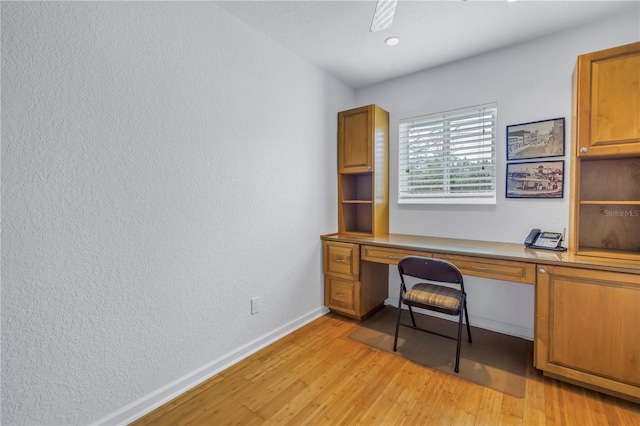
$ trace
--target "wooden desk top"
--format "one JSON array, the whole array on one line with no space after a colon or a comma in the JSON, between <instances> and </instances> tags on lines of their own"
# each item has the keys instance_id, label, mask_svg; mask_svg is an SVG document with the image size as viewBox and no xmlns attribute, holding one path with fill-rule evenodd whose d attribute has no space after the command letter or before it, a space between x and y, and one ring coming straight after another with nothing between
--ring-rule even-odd
<instances>
[{"instance_id":1,"label":"wooden desk top","mask_svg":"<svg viewBox=\"0 0 640 426\"><path fill-rule=\"evenodd\" d=\"M395 234L373 237L331 234L321 235L322 241L336 241L391 248L460 255L494 259L508 260L531 263L613 271L640 274L640 263L635 261L573 255L567 252L557 252L545 250L536 250L527 248L522 244L460 239Z\"/></svg>"}]
</instances>

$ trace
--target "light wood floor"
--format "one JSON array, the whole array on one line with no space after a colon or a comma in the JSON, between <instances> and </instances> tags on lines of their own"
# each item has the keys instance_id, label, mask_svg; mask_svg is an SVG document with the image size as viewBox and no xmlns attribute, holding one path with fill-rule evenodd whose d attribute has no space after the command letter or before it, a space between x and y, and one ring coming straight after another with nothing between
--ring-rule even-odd
<instances>
[{"instance_id":1,"label":"light wood floor","mask_svg":"<svg viewBox=\"0 0 640 426\"><path fill-rule=\"evenodd\" d=\"M545 377L531 366L527 371L525 399L519 399L413 363L392 354L377 350L349 339L348 336L358 323L333 314L328 314L242 361L137 421L132 425L223 425L230 424L253 425L461 425L465 424L486 425L510 424L523 425L640 425L640 406L623 400Z\"/></svg>"}]
</instances>

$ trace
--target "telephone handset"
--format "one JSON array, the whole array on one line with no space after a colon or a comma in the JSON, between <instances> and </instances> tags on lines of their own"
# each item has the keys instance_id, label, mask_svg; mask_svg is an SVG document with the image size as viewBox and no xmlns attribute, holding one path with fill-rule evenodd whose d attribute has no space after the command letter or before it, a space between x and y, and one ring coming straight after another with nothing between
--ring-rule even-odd
<instances>
[{"instance_id":1,"label":"telephone handset","mask_svg":"<svg viewBox=\"0 0 640 426\"><path fill-rule=\"evenodd\" d=\"M538 249L543 249L557 251L566 251L567 249L561 246L563 239L563 233L549 232L544 232L539 229L532 229L524 241L524 245L529 248Z\"/></svg>"}]
</instances>

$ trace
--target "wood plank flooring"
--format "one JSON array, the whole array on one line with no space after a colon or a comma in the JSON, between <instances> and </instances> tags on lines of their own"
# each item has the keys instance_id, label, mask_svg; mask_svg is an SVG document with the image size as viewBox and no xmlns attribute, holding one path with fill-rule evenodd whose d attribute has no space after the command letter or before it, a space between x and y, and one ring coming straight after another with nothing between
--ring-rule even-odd
<instances>
[{"instance_id":1,"label":"wood plank flooring","mask_svg":"<svg viewBox=\"0 0 640 426\"><path fill-rule=\"evenodd\" d=\"M429 368L351 340L347 337L357 326L357 322L332 314L328 314L267 347L136 421L131 426L155 425L481 425L640 425L640 405L545 377L532 367L532 353L527 374L525 399L519 399Z\"/></svg>"}]
</instances>

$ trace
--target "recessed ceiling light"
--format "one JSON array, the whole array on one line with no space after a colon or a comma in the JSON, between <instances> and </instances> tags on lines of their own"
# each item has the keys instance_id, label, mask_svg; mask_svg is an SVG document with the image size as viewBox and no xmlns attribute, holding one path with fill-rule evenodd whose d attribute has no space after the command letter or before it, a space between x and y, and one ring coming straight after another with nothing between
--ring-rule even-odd
<instances>
[{"instance_id":1,"label":"recessed ceiling light","mask_svg":"<svg viewBox=\"0 0 640 426\"><path fill-rule=\"evenodd\" d=\"M397 45L400 41L400 38L396 36L391 36L393 37L390 37L385 40L385 44L390 45L388 46L393 46Z\"/></svg>"}]
</instances>

